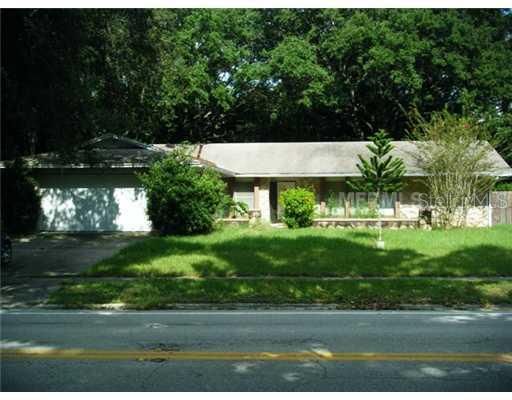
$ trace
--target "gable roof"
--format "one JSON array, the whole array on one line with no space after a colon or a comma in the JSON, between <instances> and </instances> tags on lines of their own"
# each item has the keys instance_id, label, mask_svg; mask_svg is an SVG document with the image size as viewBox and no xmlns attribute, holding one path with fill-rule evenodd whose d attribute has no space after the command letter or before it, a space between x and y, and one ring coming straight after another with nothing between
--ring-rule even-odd
<instances>
[{"instance_id":1,"label":"gable roof","mask_svg":"<svg viewBox=\"0 0 512 400\"><path fill-rule=\"evenodd\" d=\"M121 136L113 135L103 135L84 143L75 150L72 155L65 155L57 152L41 153L31 157L25 157L28 167L35 169L64 169L99 168L146 168L154 161L164 156L175 148L175 144L147 144ZM200 167L207 166L216 170L224 176L234 176L231 171L219 167L213 162L197 157L197 146L190 146L193 165ZM0 161L0 168L5 168L6 163Z\"/></svg>"},{"instance_id":2,"label":"gable roof","mask_svg":"<svg viewBox=\"0 0 512 400\"><path fill-rule=\"evenodd\" d=\"M103 150L112 149L122 149L126 150L131 149L136 149L156 151L164 151L153 144L147 144L125 137L112 134L106 134L92 139L84 143L80 147L80 149L87 150L99 149Z\"/></svg>"}]
</instances>

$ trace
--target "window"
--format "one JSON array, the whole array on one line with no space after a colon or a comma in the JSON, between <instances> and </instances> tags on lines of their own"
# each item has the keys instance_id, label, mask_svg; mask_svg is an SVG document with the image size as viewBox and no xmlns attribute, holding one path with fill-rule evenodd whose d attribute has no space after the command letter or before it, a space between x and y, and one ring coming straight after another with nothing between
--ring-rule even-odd
<instances>
[{"instance_id":1,"label":"window","mask_svg":"<svg viewBox=\"0 0 512 400\"><path fill-rule=\"evenodd\" d=\"M234 185L234 192L233 197L234 201L239 202L245 203L249 209L254 209L254 190L252 182L236 181Z\"/></svg>"},{"instance_id":2,"label":"window","mask_svg":"<svg viewBox=\"0 0 512 400\"><path fill-rule=\"evenodd\" d=\"M380 212L381 216L394 216L394 211L395 203L397 199L397 193L381 193L380 204Z\"/></svg>"}]
</instances>

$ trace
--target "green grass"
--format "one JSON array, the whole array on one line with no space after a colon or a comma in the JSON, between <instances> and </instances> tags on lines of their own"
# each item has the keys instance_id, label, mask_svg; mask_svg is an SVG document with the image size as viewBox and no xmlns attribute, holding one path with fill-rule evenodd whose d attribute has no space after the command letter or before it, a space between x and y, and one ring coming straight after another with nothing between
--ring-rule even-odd
<instances>
[{"instance_id":1,"label":"green grass","mask_svg":"<svg viewBox=\"0 0 512 400\"><path fill-rule=\"evenodd\" d=\"M469 304L483 305L512 304L512 281L492 280L497 276L512 276L512 226L503 225L487 229L471 229L444 231L385 230L386 251L374 249L376 232L371 230L304 229L297 230L260 228L225 228L208 235L181 237L151 237L126 248L110 258L102 261L85 273L89 276L136 277L130 280L113 280L101 281L86 279L67 283L51 294L50 302L73 308L94 307L99 304L122 303L128 308L144 309L172 307L175 303L274 303L336 304L341 308L377 309L398 307L403 304L432 304L450 306ZM442 277L480 276L483 280L453 280L428 278L433 276ZM354 277L348 280L325 280L324 277ZM363 279L376 276L392 277L388 280ZM155 279L172 277L193 277L202 279ZM242 279L211 279L236 276ZM418 276L428 277L424 279L409 279ZM305 280L297 277L311 277Z\"/></svg>"},{"instance_id":2,"label":"green grass","mask_svg":"<svg viewBox=\"0 0 512 400\"><path fill-rule=\"evenodd\" d=\"M477 276L481 277L512 276L512 225L502 225L491 228L459 229L446 231L402 230L385 230L386 251L374 249L376 232L372 230L306 229L295 230L263 228L225 228L208 235L181 237L152 237L127 247L114 256L95 265L84 274L92 276L171 277L185 276L190 277L270 276L293 277L301 276L318 277L368 277L375 276L398 277L429 276L452 277Z\"/></svg>"},{"instance_id":3,"label":"green grass","mask_svg":"<svg viewBox=\"0 0 512 400\"><path fill-rule=\"evenodd\" d=\"M68 308L86 308L108 303L124 303L125 307L138 309L167 308L176 303L252 303L295 304L299 303L318 304L337 304L340 308L379 309L395 308L403 304L433 304L449 306L468 304L486 306L502 304L512 304L512 282L487 280L479 281L456 281L427 279L359 280L299 280L295 279L259 280L229 280L225 279L183 280L149 279L136 279L120 281L94 282L86 281L65 284L59 289L51 294L50 303L58 304Z\"/></svg>"}]
</instances>

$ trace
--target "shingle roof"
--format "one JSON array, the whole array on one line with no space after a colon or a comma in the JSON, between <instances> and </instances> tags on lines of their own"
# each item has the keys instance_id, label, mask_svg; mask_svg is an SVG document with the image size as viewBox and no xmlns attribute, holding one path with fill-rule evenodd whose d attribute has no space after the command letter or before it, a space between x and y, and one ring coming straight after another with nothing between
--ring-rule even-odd
<instances>
[{"instance_id":1,"label":"shingle roof","mask_svg":"<svg viewBox=\"0 0 512 400\"><path fill-rule=\"evenodd\" d=\"M303 142L281 143L216 143L200 145L194 145L190 147L195 164L211 166L226 176L253 177L313 177L360 176L357 166L359 154L368 157L367 141L355 141L353 142ZM40 154L28 160L32 168L144 168L154 160L173 150L176 145L170 144L157 144L149 145L113 135L106 135L88 142L73 154L73 160L64 160L56 153ZM419 150L414 141L394 141L392 155L402 158L406 166L406 176L423 176L423 172L417 165L415 155ZM494 166L493 176L512 177L512 169L494 149L488 159Z\"/></svg>"},{"instance_id":2,"label":"shingle roof","mask_svg":"<svg viewBox=\"0 0 512 400\"><path fill-rule=\"evenodd\" d=\"M269 176L360 176L357 166L359 153L364 157L369 155L368 142L359 141L357 142L311 142L289 143L237 143L207 144L202 146L200 157L212 162L221 167L235 172L236 176L256 177ZM391 154L402 158L406 166L406 176L419 176L424 175L422 170L418 166L413 155L419 151L416 143L409 141L393 141L394 149ZM512 176L512 170L497 152L493 151L490 156L492 164L496 167L495 174L501 176Z\"/></svg>"},{"instance_id":3,"label":"shingle roof","mask_svg":"<svg viewBox=\"0 0 512 400\"><path fill-rule=\"evenodd\" d=\"M26 159L28 166L34 168L83 168L98 167L96 168L107 167L117 168L126 167L147 167L152 161L166 154L163 152L156 152L152 150L140 149L94 149L92 150L77 150L71 155L62 155L58 153L42 153Z\"/></svg>"}]
</instances>

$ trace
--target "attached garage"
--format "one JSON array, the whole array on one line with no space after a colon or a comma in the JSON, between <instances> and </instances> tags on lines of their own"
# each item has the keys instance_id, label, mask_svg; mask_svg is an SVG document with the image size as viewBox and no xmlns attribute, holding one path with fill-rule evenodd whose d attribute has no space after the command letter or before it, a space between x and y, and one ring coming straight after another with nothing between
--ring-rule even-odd
<instances>
[{"instance_id":1,"label":"attached garage","mask_svg":"<svg viewBox=\"0 0 512 400\"><path fill-rule=\"evenodd\" d=\"M83 144L71 154L45 153L26 158L27 165L31 168L41 196L41 214L38 224L38 230L48 232L143 232L152 230L151 223L146 213L147 203L146 194L137 175L147 169L153 161L160 159L174 149L176 145L162 144L146 144L127 138L114 135L104 135ZM206 164L224 174L229 173L217 167L212 163L199 159L200 147L192 146L190 150L194 165L200 167ZM4 164L0 162L0 168L4 168Z\"/></svg>"},{"instance_id":2,"label":"attached garage","mask_svg":"<svg viewBox=\"0 0 512 400\"><path fill-rule=\"evenodd\" d=\"M126 138L110 135L105 135L86 143L73 153L71 159L57 153L39 154L27 161L31 167L41 195L41 215L38 225L39 231L70 232L151 231L151 224L146 212L146 194L136 174L147 168L152 161L165 155L167 149L145 144Z\"/></svg>"},{"instance_id":3,"label":"attached garage","mask_svg":"<svg viewBox=\"0 0 512 400\"><path fill-rule=\"evenodd\" d=\"M39 231L72 231L76 232L103 231L151 231L151 224L146 214L146 195L134 173L130 171L122 171L116 172L94 169L82 169L78 170L55 170L39 171L36 176L42 198L41 204L42 212L39 222Z\"/></svg>"}]
</instances>

